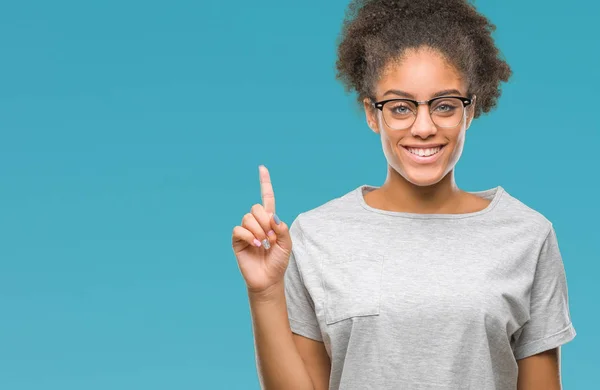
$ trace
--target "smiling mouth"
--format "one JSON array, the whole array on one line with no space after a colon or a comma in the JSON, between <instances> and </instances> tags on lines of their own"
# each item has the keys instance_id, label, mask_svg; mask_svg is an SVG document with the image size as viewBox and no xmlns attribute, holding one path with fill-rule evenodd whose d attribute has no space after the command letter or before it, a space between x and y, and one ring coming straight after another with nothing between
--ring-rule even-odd
<instances>
[{"instance_id":1,"label":"smiling mouth","mask_svg":"<svg viewBox=\"0 0 600 390\"><path fill-rule=\"evenodd\" d=\"M434 155L440 152L445 146L446 145L442 145L432 148L416 148L403 146L406 150L412 154L413 154L420 157L429 157Z\"/></svg>"}]
</instances>

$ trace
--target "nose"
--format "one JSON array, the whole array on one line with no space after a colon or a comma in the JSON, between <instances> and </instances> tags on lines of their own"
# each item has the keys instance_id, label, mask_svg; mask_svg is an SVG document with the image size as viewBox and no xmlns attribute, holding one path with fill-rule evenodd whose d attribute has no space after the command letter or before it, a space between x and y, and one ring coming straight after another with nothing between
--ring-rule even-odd
<instances>
[{"instance_id":1,"label":"nose","mask_svg":"<svg viewBox=\"0 0 600 390\"><path fill-rule=\"evenodd\" d=\"M420 104L417 110L417 116L411 128L411 134L416 137L419 137L425 139L437 133L437 128L433 122L429 112L429 106L426 104Z\"/></svg>"}]
</instances>

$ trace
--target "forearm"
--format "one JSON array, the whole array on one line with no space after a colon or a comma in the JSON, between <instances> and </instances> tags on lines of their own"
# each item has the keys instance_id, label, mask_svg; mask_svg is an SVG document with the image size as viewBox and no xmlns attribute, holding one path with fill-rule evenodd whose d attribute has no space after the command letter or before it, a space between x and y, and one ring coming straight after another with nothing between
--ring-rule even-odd
<instances>
[{"instance_id":1,"label":"forearm","mask_svg":"<svg viewBox=\"0 0 600 390\"><path fill-rule=\"evenodd\" d=\"M287 313L283 282L271 288L269 292L258 294L249 292L249 297L255 343L258 372L262 388L268 390L288 389L293 390L313 390L313 385L307 370L298 352L293 340Z\"/></svg>"}]
</instances>

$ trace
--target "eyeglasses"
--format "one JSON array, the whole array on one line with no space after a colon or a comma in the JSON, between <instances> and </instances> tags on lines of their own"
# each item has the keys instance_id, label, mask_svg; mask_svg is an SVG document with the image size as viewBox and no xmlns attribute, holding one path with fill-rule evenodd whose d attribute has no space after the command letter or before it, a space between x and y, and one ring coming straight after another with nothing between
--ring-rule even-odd
<instances>
[{"instance_id":1,"label":"eyeglasses","mask_svg":"<svg viewBox=\"0 0 600 390\"><path fill-rule=\"evenodd\" d=\"M416 119L419 105L424 104L428 105L431 119L436 126L446 128L456 127L463 121L465 108L470 105L475 97L473 99L457 96L443 96L424 101L419 101L411 99L391 99L371 103L375 108L379 109L382 113L384 121L388 127L395 130L399 130L408 128L412 126Z\"/></svg>"}]
</instances>

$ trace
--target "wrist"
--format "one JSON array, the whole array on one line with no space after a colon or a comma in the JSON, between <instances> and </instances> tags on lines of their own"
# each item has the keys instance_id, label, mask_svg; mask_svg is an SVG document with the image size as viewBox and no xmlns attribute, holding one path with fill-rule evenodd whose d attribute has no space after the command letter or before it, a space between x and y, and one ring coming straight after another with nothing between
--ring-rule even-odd
<instances>
[{"instance_id":1,"label":"wrist","mask_svg":"<svg viewBox=\"0 0 600 390\"><path fill-rule=\"evenodd\" d=\"M272 302L281 300L284 296L284 281L282 280L277 282L266 288L259 290L255 290L248 288L247 291L250 300L257 302Z\"/></svg>"}]
</instances>

